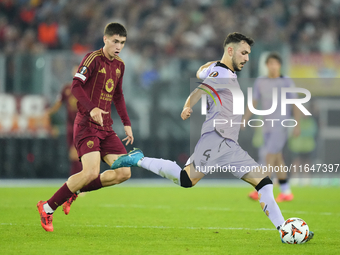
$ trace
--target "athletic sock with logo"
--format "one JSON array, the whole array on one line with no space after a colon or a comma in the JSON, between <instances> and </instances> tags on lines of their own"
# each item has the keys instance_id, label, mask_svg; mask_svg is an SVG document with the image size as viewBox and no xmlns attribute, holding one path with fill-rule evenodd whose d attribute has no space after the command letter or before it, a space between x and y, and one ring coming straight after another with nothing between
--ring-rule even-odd
<instances>
[{"instance_id":1,"label":"athletic sock with logo","mask_svg":"<svg viewBox=\"0 0 340 255\"><path fill-rule=\"evenodd\" d=\"M258 191L259 201L263 211L268 217L277 229L284 221L284 219L280 210L274 198L273 193L273 186L272 182L269 177L266 177L254 188Z\"/></svg>"},{"instance_id":2,"label":"athletic sock with logo","mask_svg":"<svg viewBox=\"0 0 340 255\"><path fill-rule=\"evenodd\" d=\"M70 191L66 183L47 201L47 202L51 209L54 210L55 210L71 197L73 194L74 193Z\"/></svg>"}]
</instances>

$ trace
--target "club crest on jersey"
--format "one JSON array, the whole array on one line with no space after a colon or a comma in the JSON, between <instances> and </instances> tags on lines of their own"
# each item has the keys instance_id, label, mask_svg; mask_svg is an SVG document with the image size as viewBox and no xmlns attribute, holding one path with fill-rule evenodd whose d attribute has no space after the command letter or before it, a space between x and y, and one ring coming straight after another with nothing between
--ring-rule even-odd
<instances>
[{"instance_id":1,"label":"club crest on jersey","mask_svg":"<svg viewBox=\"0 0 340 255\"><path fill-rule=\"evenodd\" d=\"M79 73L85 75L88 71L87 67L85 66L81 66L78 71Z\"/></svg>"},{"instance_id":2,"label":"club crest on jersey","mask_svg":"<svg viewBox=\"0 0 340 255\"><path fill-rule=\"evenodd\" d=\"M120 69L117 68L116 70L116 74L117 78L120 78L121 73Z\"/></svg>"},{"instance_id":3,"label":"club crest on jersey","mask_svg":"<svg viewBox=\"0 0 340 255\"><path fill-rule=\"evenodd\" d=\"M90 141L87 142L87 146L90 148L93 148L94 144L94 142L90 140Z\"/></svg>"},{"instance_id":4,"label":"club crest on jersey","mask_svg":"<svg viewBox=\"0 0 340 255\"><path fill-rule=\"evenodd\" d=\"M106 91L110 93L113 89L114 87L114 83L112 79L110 79L112 78L108 79L105 86L106 90Z\"/></svg>"},{"instance_id":5,"label":"club crest on jersey","mask_svg":"<svg viewBox=\"0 0 340 255\"><path fill-rule=\"evenodd\" d=\"M210 77L217 77L219 73L216 71L212 72L209 76Z\"/></svg>"}]
</instances>

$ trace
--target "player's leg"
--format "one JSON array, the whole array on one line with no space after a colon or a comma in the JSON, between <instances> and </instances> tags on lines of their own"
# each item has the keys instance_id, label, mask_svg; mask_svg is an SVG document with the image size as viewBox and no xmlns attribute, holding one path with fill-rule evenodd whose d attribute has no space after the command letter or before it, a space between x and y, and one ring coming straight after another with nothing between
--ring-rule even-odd
<instances>
[{"instance_id":1,"label":"player's leg","mask_svg":"<svg viewBox=\"0 0 340 255\"><path fill-rule=\"evenodd\" d=\"M200 179L204 177L203 173L193 171L193 164L188 161L186 165L183 170L175 161L166 160L164 159L152 158L144 157L139 161L137 165L154 173L160 176L168 179L172 181L176 184L181 186L187 188L194 186Z\"/></svg>"},{"instance_id":2,"label":"player's leg","mask_svg":"<svg viewBox=\"0 0 340 255\"><path fill-rule=\"evenodd\" d=\"M79 192L84 192L96 190L105 187L110 186L121 183L125 181L131 177L131 172L129 167L124 167L114 170L106 170L101 174L97 176L97 178L87 185L82 188ZM108 132L102 132L103 137L102 137L100 145L101 151L101 157L107 164L111 166L114 161L121 155L126 154L126 150L123 144L114 131Z\"/></svg>"},{"instance_id":3,"label":"player's leg","mask_svg":"<svg viewBox=\"0 0 340 255\"><path fill-rule=\"evenodd\" d=\"M273 193L273 186L272 182L269 177L265 174L259 166L258 163L253 160L246 151L243 150L238 144L231 140L227 139L219 148L217 155L214 160L215 164L223 166L224 165L230 165L232 172L234 176L247 182L251 184L257 191L259 195L259 201L262 209L269 218L276 228L277 228L285 221L278 206L274 198ZM212 150L211 155L216 152Z\"/></svg>"},{"instance_id":4,"label":"player's leg","mask_svg":"<svg viewBox=\"0 0 340 255\"><path fill-rule=\"evenodd\" d=\"M277 229L278 229L284 221L282 214L274 198L273 191L273 184L270 178L264 174L263 174L261 169L257 168L254 172L250 172L245 174L241 179L249 183L257 190L260 204L262 209Z\"/></svg>"},{"instance_id":5,"label":"player's leg","mask_svg":"<svg viewBox=\"0 0 340 255\"><path fill-rule=\"evenodd\" d=\"M273 193L273 186L272 182L269 177L262 173L261 169L257 168L256 170L248 173L244 175L241 179L251 184L258 191L259 197L259 201L262 209L274 225L280 232L280 226L284 223L284 219L280 210L274 198ZM310 241L314 236L314 232L309 231L309 235L307 241Z\"/></svg>"},{"instance_id":6,"label":"player's leg","mask_svg":"<svg viewBox=\"0 0 340 255\"><path fill-rule=\"evenodd\" d=\"M52 215L56 209L76 193L77 191L97 178L100 170L100 151L93 151L85 154L81 157L83 169L82 171L74 175L70 176L66 183L47 201L40 201L37 205L39 213L41 217L41 224L43 228L47 231L53 231L52 219L53 219Z\"/></svg>"},{"instance_id":7,"label":"player's leg","mask_svg":"<svg viewBox=\"0 0 340 255\"><path fill-rule=\"evenodd\" d=\"M141 167L150 171L160 176L168 179L172 181L176 184L186 188L191 187L197 183L205 175L201 173L196 173L190 170L190 161L188 164L183 170L176 162L168 160L156 158L144 157L144 155L140 149L134 149L134 150L125 155L118 158L111 166L112 170L126 166L136 166Z\"/></svg>"},{"instance_id":8,"label":"player's leg","mask_svg":"<svg viewBox=\"0 0 340 255\"><path fill-rule=\"evenodd\" d=\"M130 167L123 167L118 169L112 170L107 170L102 173L100 177L101 182L103 187L111 186L114 185L119 184L127 180L131 177L131 171ZM116 159L120 156L122 156L122 154L116 155L118 154L109 154L105 156L104 157L103 159L110 167Z\"/></svg>"}]
</instances>

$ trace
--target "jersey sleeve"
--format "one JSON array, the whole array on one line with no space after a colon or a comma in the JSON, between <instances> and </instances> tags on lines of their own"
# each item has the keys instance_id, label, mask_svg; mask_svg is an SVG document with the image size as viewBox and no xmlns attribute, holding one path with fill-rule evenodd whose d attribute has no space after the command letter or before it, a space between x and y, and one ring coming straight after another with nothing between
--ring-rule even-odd
<instances>
[{"instance_id":1,"label":"jersey sleeve","mask_svg":"<svg viewBox=\"0 0 340 255\"><path fill-rule=\"evenodd\" d=\"M198 77L199 75L199 79L204 80L208 77L210 73L213 66L217 64L216 63L212 63L211 65L206 68L204 68L200 73L199 71Z\"/></svg>"},{"instance_id":2,"label":"jersey sleeve","mask_svg":"<svg viewBox=\"0 0 340 255\"><path fill-rule=\"evenodd\" d=\"M212 67L208 75L203 81L201 84L210 86L216 90L216 91L220 91L225 89L226 88L221 88L218 85L232 84L234 82L231 80L235 80L237 78L232 78L228 73L228 71L223 68L218 67L214 67L213 69Z\"/></svg>"},{"instance_id":3,"label":"jersey sleeve","mask_svg":"<svg viewBox=\"0 0 340 255\"><path fill-rule=\"evenodd\" d=\"M123 96L123 91L122 86L125 67L126 66L122 65L121 76L118 83L113 95L113 102L116 108L118 115L119 115L124 126L131 126L131 123L127 112L124 95Z\"/></svg>"},{"instance_id":4,"label":"jersey sleeve","mask_svg":"<svg viewBox=\"0 0 340 255\"><path fill-rule=\"evenodd\" d=\"M92 109L96 107L91 101L84 91L83 86L88 80L91 76L96 66L96 63L95 58L101 54L97 52L93 52L88 54L83 58L78 70L73 79L72 88L72 92L75 97L84 108L90 113Z\"/></svg>"},{"instance_id":5,"label":"jersey sleeve","mask_svg":"<svg viewBox=\"0 0 340 255\"><path fill-rule=\"evenodd\" d=\"M94 68L95 70L96 63L95 58L101 53L95 52L91 52L93 53L88 53L83 59L79 66L78 70L73 79L76 79L85 84L93 72Z\"/></svg>"}]
</instances>

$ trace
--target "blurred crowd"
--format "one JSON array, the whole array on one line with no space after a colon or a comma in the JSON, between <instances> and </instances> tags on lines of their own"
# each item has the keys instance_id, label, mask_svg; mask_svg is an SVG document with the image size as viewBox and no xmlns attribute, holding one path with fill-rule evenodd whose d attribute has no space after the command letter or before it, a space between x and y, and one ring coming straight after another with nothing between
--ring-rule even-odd
<instances>
[{"instance_id":1,"label":"blurred crowd","mask_svg":"<svg viewBox=\"0 0 340 255\"><path fill-rule=\"evenodd\" d=\"M340 0L213 0L141 0L137 1L127 0L0 0L0 51L8 54L19 52L27 52L38 53L47 50L67 49L79 54L104 46L102 40L103 28L107 22L119 22L125 25L128 31L128 46L136 51L140 51L142 56L147 57L158 55L166 55L177 56L189 59L201 58L214 59L220 56L223 40L229 32L238 31L246 34L254 38L256 42L271 45L287 41L294 52L318 52L331 53L340 50L340 26L336 25L340 17Z\"/></svg>"}]
</instances>

